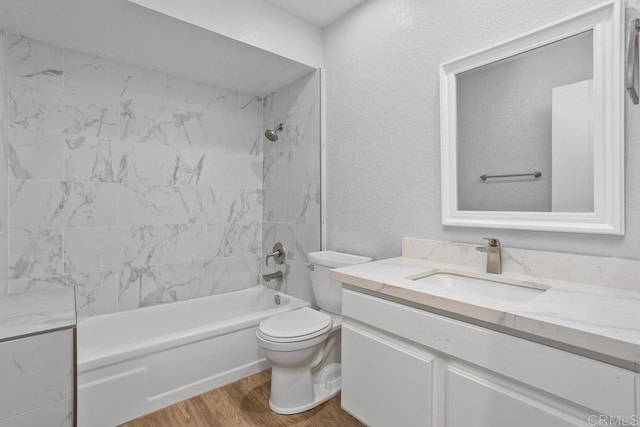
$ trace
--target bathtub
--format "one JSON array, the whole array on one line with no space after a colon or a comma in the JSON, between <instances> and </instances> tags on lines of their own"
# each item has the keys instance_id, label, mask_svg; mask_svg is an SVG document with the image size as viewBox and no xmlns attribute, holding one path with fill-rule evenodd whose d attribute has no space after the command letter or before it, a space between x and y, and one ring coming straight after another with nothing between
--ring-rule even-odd
<instances>
[{"instance_id":1,"label":"bathtub","mask_svg":"<svg viewBox=\"0 0 640 427\"><path fill-rule=\"evenodd\" d=\"M197 299L80 319L77 327L78 427L112 427L180 401L269 368L254 335L261 320L278 313L310 305L304 301L260 286L240 291Z\"/></svg>"}]
</instances>

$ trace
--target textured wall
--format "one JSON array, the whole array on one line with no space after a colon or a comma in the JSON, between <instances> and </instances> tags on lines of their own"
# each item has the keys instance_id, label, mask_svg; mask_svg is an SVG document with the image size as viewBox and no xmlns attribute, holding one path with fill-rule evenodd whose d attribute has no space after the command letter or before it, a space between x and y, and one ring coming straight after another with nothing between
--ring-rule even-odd
<instances>
[{"instance_id":1,"label":"textured wall","mask_svg":"<svg viewBox=\"0 0 640 427\"><path fill-rule=\"evenodd\" d=\"M534 51L457 75L458 105L457 149L458 169L458 206L460 210L519 211L552 211L552 88L593 78L593 44L592 33L585 33L543 47ZM482 174L501 174L533 172L537 170L543 172L540 178L517 178L480 180ZM549 67L553 67L555 72L549 72Z\"/></svg>"},{"instance_id":2,"label":"textured wall","mask_svg":"<svg viewBox=\"0 0 640 427\"><path fill-rule=\"evenodd\" d=\"M251 95L195 82L10 34L8 45L10 204L9 268L11 292L76 285L79 315L89 315L209 295L257 285L262 244L262 100Z\"/></svg>"},{"instance_id":3,"label":"textured wall","mask_svg":"<svg viewBox=\"0 0 640 427\"><path fill-rule=\"evenodd\" d=\"M477 243L486 235L502 238L505 246L634 258L640 258L640 147L640 108L627 101L626 123L626 236L612 236L445 227L441 226L438 64L488 46L597 4L599 0L490 0L479 2L464 0L371 0L364 3L341 20L325 29L325 50L327 122L327 228L328 248L369 255L379 258L399 255L402 236ZM629 15L640 15L640 1L629 1Z\"/></svg>"},{"instance_id":4,"label":"textured wall","mask_svg":"<svg viewBox=\"0 0 640 427\"><path fill-rule=\"evenodd\" d=\"M274 242L281 241L289 251L285 265L276 266L272 260L269 267L262 265L263 272L273 272L276 268L284 272L285 280L279 286L288 293L313 303L314 301L310 283L310 274L307 268L306 254L320 249L320 72L315 72L265 97L264 104L264 124L266 128L274 128L279 123L284 123L284 129L277 142L264 141L264 200L263 253L271 252ZM277 286L273 282L266 285L272 287Z\"/></svg>"}]
</instances>

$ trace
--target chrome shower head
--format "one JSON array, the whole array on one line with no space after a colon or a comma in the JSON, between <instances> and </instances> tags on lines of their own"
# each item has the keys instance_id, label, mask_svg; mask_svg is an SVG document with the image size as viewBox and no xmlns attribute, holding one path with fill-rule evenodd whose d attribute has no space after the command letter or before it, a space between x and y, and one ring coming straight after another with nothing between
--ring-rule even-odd
<instances>
[{"instance_id":1,"label":"chrome shower head","mask_svg":"<svg viewBox=\"0 0 640 427\"><path fill-rule=\"evenodd\" d=\"M267 139L273 142L277 141L278 139L278 133L283 130L283 125L281 122L277 127L272 130L270 129L265 130L264 134Z\"/></svg>"}]
</instances>

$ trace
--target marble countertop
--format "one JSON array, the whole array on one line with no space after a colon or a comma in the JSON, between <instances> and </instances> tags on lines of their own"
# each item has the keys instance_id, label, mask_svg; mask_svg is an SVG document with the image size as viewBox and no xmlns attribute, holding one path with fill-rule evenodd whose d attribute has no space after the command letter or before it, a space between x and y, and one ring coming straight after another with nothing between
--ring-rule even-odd
<instances>
[{"instance_id":1,"label":"marble countertop","mask_svg":"<svg viewBox=\"0 0 640 427\"><path fill-rule=\"evenodd\" d=\"M399 257L365 264L356 265L333 270L333 278L344 283L376 293L446 312L513 331L515 335L540 337L545 344L549 341L585 351L581 353L640 373L640 292L509 273L498 275L487 273L477 267L443 263L414 258ZM467 275L483 279L525 284L547 290L526 301L510 301L481 294L426 285L415 280L439 272Z\"/></svg>"},{"instance_id":2,"label":"marble countertop","mask_svg":"<svg viewBox=\"0 0 640 427\"><path fill-rule=\"evenodd\" d=\"M8 295L0 304L0 341L16 338L23 336L64 328L75 326L76 322L75 299L73 287L53 290L37 291Z\"/></svg>"}]
</instances>

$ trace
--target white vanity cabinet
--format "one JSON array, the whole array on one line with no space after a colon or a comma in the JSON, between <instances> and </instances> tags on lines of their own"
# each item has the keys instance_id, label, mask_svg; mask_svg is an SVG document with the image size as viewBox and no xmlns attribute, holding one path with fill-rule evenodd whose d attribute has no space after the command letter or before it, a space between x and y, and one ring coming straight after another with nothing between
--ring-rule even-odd
<instances>
[{"instance_id":1,"label":"white vanity cabinet","mask_svg":"<svg viewBox=\"0 0 640 427\"><path fill-rule=\"evenodd\" d=\"M74 329L70 328L0 342L0 427L70 427L74 425L74 393L75 371L74 348Z\"/></svg>"},{"instance_id":2,"label":"white vanity cabinet","mask_svg":"<svg viewBox=\"0 0 640 427\"><path fill-rule=\"evenodd\" d=\"M497 427L554 427L611 425L612 419L633 423L638 414L640 389L640 374L582 356L419 309L348 289L343 289L342 369L343 375L342 405L346 410L370 426ZM601 415L607 415L609 424L599 424Z\"/></svg>"}]
</instances>

